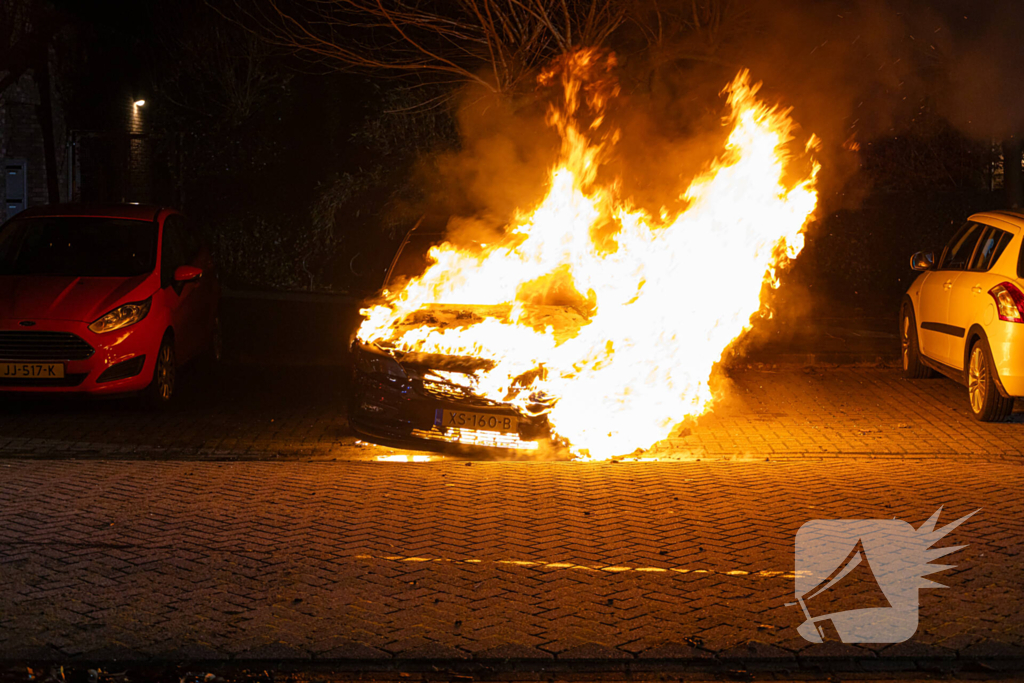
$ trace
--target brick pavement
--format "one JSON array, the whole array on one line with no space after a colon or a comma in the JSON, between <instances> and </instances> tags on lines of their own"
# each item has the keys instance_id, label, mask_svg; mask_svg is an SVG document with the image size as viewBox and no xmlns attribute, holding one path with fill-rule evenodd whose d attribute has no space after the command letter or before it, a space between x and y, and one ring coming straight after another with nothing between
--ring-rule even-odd
<instances>
[{"instance_id":1,"label":"brick pavement","mask_svg":"<svg viewBox=\"0 0 1024 683\"><path fill-rule=\"evenodd\" d=\"M912 381L903 380L897 369L861 368L783 368L741 371L722 381L722 399L713 412L699 419L694 425L684 425L655 450L709 457L767 457L852 455L870 457L886 456L935 457L989 456L1015 459L1024 454L1024 413L1017 412L1004 424L980 424L970 416L966 388L946 378Z\"/></svg>"},{"instance_id":2,"label":"brick pavement","mask_svg":"<svg viewBox=\"0 0 1024 683\"><path fill-rule=\"evenodd\" d=\"M965 388L945 379L904 381L894 369L864 368L787 367L737 370L719 381L722 399L713 411L693 424L686 424L647 455L668 460L796 458L811 456L962 457L966 455L1016 459L1024 453L1024 413L1016 413L1007 424L978 424L969 417ZM363 460L397 452L392 449L359 448L345 421L346 372L317 369L263 370L250 366L234 369L214 388L192 384L178 407L163 414L136 409L122 402L0 403L0 457L24 456L33 457L117 458Z\"/></svg>"},{"instance_id":3,"label":"brick pavement","mask_svg":"<svg viewBox=\"0 0 1024 683\"><path fill-rule=\"evenodd\" d=\"M0 403L0 455L28 455L41 457L198 458L331 458L357 450L345 417L349 371L336 368L265 368L257 366L229 366L211 382L194 376L184 378L177 404L159 413L137 405L132 399L116 400L57 399L47 400L8 399Z\"/></svg>"},{"instance_id":4,"label":"brick pavement","mask_svg":"<svg viewBox=\"0 0 1024 683\"><path fill-rule=\"evenodd\" d=\"M829 462L547 463L464 463L97 461L7 459L0 466L0 659L356 659L361 661L482 660L641 662L671 660L788 667L854 657L864 669L979 658L1016 667L1023 652L1021 464L1016 461L939 459L908 460L841 458ZM937 577L950 588L922 590L920 628L912 642L891 646L809 645L796 634L801 612L792 606L793 534L808 518L897 517L918 525L942 503L945 522L980 507L983 511L942 544L970 544L950 559L958 567Z\"/></svg>"},{"instance_id":5,"label":"brick pavement","mask_svg":"<svg viewBox=\"0 0 1024 683\"><path fill-rule=\"evenodd\" d=\"M964 389L946 380L904 382L893 369L812 367L734 370L713 413L685 426L649 454L664 461L614 464L465 462L450 459L421 464L370 462L394 451L359 447L344 421L345 377L320 370L227 374L217 386L192 385L177 409L156 415L116 402L0 403L0 659L201 658L347 660L372 662L524 660L547 666L589 660L632 666L669 661L789 667L857 657L862 669L989 658L988 666L1017 666L1021 659L1021 415L1002 425L981 425L968 418ZM923 591L921 626L912 643L888 647L810 646L795 633L800 613L792 606L793 534L807 518L895 516L918 524L944 503L944 521L980 507L984 510L949 541L971 544L951 560L958 568L938 576L951 589Z\"/></svg>"}]
</instances>

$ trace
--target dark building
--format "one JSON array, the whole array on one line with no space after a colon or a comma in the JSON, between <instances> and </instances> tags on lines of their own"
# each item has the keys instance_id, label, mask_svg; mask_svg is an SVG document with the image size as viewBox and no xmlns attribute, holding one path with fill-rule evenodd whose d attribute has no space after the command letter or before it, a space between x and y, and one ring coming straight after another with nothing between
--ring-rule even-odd
<instances>
[{"instance_id":1,"label":"dark building","mask_svg":"<svg viewBox=\"0 0 1024 683\"><path fill-rule=\"evenodd\" d=\"M3 175L0 181L0 195L5 199L0 209L0 219L5 220L28 207L48 203L46 160L43 133L39 115L40 99L36 83L30 75L25 74L0 94L0 161L3 165ZM66 143L66 131L59 105L55 104L54 129L57 151L58 177L66 177L66 159L60 153ZM66 186L61 188L61 199L67 199Z\"/></svg>"},{"instance_id":2,"label":"dark building","mask_svg":"<svg viewBox=\"0 0 1024 683\"><path fill-rule=\"evenodd\" d=\"M126 93L117 98L116 105L99 128L74 128L69 132L67 144L68 168L68 193L72 201L103 202L131 202L148 203L156 201L167 201L166 197L156 197L153 188L153 158L147 120L147 101Z\"/></svg>"}]
</instances>

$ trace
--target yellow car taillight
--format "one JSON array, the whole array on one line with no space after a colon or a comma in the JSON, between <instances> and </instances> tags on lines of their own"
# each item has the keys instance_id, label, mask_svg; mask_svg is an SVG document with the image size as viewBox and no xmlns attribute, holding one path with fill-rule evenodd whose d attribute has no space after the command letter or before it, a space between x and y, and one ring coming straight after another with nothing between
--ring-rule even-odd
<instances>
[{"instance_id":1,"label":"yellow car taillight","mask_svg":"<svg viewBox=\"0 0 1024 683\"><path fill-rule=\"evenodd\" d=\"M1024 294L1013 284L1009 282L1003 282L992 288L989 293L995 300L1000 320L1018 323L1024 322Z\"/></svg>"}]
</instances>

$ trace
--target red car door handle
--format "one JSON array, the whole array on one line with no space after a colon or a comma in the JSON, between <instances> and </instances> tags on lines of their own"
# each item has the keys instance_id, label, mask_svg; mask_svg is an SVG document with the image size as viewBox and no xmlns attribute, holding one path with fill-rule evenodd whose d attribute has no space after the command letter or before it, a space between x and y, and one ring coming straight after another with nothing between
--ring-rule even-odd
<instances>
[{"instance_id":1,"label":"red car door handle","mask_svg":"<svg viewBox=\"0 0 1024 683\"><path fill-rule=\"evenodd\" d=\"M972 290L973 294L977 295L982 293L983 289L980 285L975 285L977 286L972 287Z\"/></svg>"},{"instance_id":2,"label":"red car door handle","mask_svg":"<svg viewBox=\"0 0 1024 683\"><path fill-rule=\"evenodd\" d=\"M952 288L952 280L948 280L943 284L944 290L948 290Z\"/></svg>"}]
</instances>

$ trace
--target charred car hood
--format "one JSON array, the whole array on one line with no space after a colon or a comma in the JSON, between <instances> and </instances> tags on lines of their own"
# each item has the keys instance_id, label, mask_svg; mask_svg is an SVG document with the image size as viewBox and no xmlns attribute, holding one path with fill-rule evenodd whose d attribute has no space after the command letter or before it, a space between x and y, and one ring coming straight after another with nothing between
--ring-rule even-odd
<instances>
[{"instance_id":1,"label":"charred car hood","mask_svg":"<svg viewBox=\"0 0 1024 683\"><path fill-rule=\"evenodd\" d=\"M409 330L431 327L441 330L470 326L491 317L508 321L513 307L509 305L448 305L432 304L424 307L410 314L395 329L396 337ZM401 351L389 348L386 342L373 345L377 349L390 356L413 378L426 379L432 370L471 375L481 370L485 371L494 367L495 363L491 360L466 356ZM576 336L588 320L573 307L531 304L523 306L519 322L539 330L552 329L556 341L560 344Z\"/></svg>"},{"instance_id":2,"label":"charred car hood","mask_svg":"<svg viewBox=\"0 0 1024 683\"><path fill-rule=\"evenodd\" d=\"M129 278L111 277L30 276L0 276L0 319L37 320L56 320L92 322L121 304L144 299L152 294L151 287L145 286L152 274Z\"/></svg>"},{"instance_id":3,"label":"charred car hood","mask_svg":"<svg viewBox=\"0 0 1024 683\"><path fill-rule=\"evenodd\" d=\"M459 305L433 304L424 307L408 315L395 329L396 335L401 335L407 331L424 327L430 327L442 330L470 326L491 317L508 322L512 311L512 305ZM581 328L588 322L585 316L573 307L535 304L522 305L519 323L541 331L551 327L558 345L576 336Z\"/></svg>"}]
</instances>

